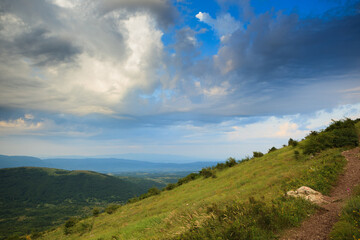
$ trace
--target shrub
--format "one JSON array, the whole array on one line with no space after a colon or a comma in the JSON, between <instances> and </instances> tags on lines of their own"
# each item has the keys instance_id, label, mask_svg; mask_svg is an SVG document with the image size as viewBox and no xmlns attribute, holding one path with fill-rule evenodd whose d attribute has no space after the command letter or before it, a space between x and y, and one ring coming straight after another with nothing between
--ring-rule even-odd
<instances>
[{"instance_id":1,"label":"shrub","mask_svg":"<svg viewBox=\"0 0 360 240\"><path fill-rule=\"evenodd\" d=\"M105 212L109 214L111 214L115 212L120 206L121 205L115 204L110 204L105 208Z\"/></svg>"},{"instance_id":2,"label":"shrub","mask_svg":"<svg viewBox=\"0 0 360 240\"><path fill-rule=\"evenodd\" d=\"M227 167L225 163L217 163L217 165L213 168L216 169L221 170L226 168Z\"/></svg>"},{"instance_id":3,"label":"shrub","mask_svg":"<svg viewBox=\"0 0 360 240\"><path fill-rule=\"evenodd\" d=\"M306 140L302 146L304 150L304 154L314 154L329 148L350 146L353 147L358 146L359 142L357 132L356 134L355 121L348 119L344 119L346 120L335 121L328 127L323 131L319 132L311 132L307 137L306 135Z\"/></svg>"},{"instance_id":4,"label":"shrub","mask_svg":"<svg viewBox=\"0 0 360 240\"><path fill-rule=\"evenodd\" d=\"M135 199L131 201L136 201L147 198L151 196L157 195L161 193L161 192L158 188L154 187L153 187L149 189L148 192L141 195L137 198L137 200Z\"/></svg>"},{"instance_id":5,"label":"shrub","mask_svg":"<svg viewBox=\"0 0 360 240\"><path fill-rule=\"evenodd\" d=\"M78 223L76 222L79 222L79 219L75 217L72 217L70 218L65 222L64 227L64 234L66 235L71 233L74 231L72 231L74 226Z\"/></svg>"},{"instance_id":6,"label":"shrub","mask_svg":"<svg viewBox=\"0 0 360 240\"><path fill-rule=\"evenodd\" d=\"M94 210L92 212L94 217L97 217L99 215L100 211L100 209L96 207L92 209Z\"/></svg>"},{"instance_id":7,"label":"shrub","mask_svg":"<svg viewBox=\"0 0 360 240\"><path fill-rule=\"evenodd\" d=\"M263 157L261 156L265 155L261 152L255 152L257 151L253 152L253 158Z\"/></svg>"},{"instance_id":8,"label":"shrub","mask_svg":"<svg viewBox=\"0 0 360 240\"><path fill-rule=\"evenodd\" d=\"M243 163L248 161L252 159L251 158L250 156L246 156L246 157L238 161L238 163Z\"/></svg>"},{"instance_id":9,"label":"shrub","mask_svg":"<svg viewBox=\"0 0 360 240\"><path fill-rule=\"evenodd\" d=\"M275 147L273 147L269 149L268 152L269 153L277 150L277 148Z\"/></svg>"},{"instance_id":10,"label":"shrub","mask_svg":"<svg viewBox=\"0 0 360 240\"><path fill-rule=\"evenodd\" d=\"M79 220L79 219L75 217L72 217L68 219L65 223L65 225L64 223L65 228L69 228L75 226L76 224Z\"/></svg>"},{"instance_id":11,"label":"shrub","mask_svg":"<svg viewBox=\"0 0 360 240\"><path fill-rule=\"evenodd\" d=\"M200 175L196 173L191 173L185 177L178 180L177 185L179 186L190 181L191 181L195 179Z\"/></svg>"},{"instance_id":12,"label":"shrub","mask_svg":"<svg viewBox=\"0 0 360 240\"><path fill-rule=\"evenodd\" d=\"M294 153L295 159L298 160L300 155L299 151L295 150Z\"/></svg>"},{"instance_id":13,"label":"shrub","mask_svg":"<svg viewBox=\"0 0 360 240\"><path fill-rule=\"evenodd\" d=\"M235 159L231 157L229 158L228 159L225 163L226 167L230 167L228 168L235 166L237 163Z\"/></svg>"},{"instance_id":14,"label":"shrub","mask_svg":"<svg viewBox=\"0 0 360 240\"><path fill-rule=\"evenodd\" d=\"M165 190L171 190L175 188L176 186L177 185L173 183L169 183L165 188Z\"/></svg>"},{"instance_id":15,"label":"shrub","mask_svg":"<svg viewBox=\"0 0 360 240\"><path fill-rule=\"evenodd\" d=\"M151 196L155 195L159 195L161 192L158 188L154 187L150 188L148 191L148 195Z\"/></svg>"},{"instance_id":16,"label":"shrub","mask_svg":"<svg viewBox=\"0 0 360 240\"><path fill-rule=\"evenodd\" d=\"M134 203L140 200L138 197L135 197L128 199L127 203Z\"/></svg>"},{"instance_id":17,"label":"shrub","mask_svg":"<svg viewBox=\"0 0 360 240\"><path fill-rule=\"evenodd\" d=\"M298 145L298 141L294 140L291 138L288 140L288 146L291 146L296 147Z\"/></svg>"},{"instance_id":18,"label":"shrub","mask_svg":"<svg viewBox=\"0 0 360 240\"><path fill-rule=\"evenodd\" d=\"M31 239L37 239L43 236L43 233L41 232L33 232L31 235Z\"/></svg>"},{"instance_id":19,"label":"shrub","mask_svg":"<svg viewBox=\"0 0 360 240\"><path fill-rule=\"evenodd\" d=\"M199 173L200 175L205 177L206 178L212 177L216 177L214 171L210 168L203 168Z\"/></svg>"}]
</instances>

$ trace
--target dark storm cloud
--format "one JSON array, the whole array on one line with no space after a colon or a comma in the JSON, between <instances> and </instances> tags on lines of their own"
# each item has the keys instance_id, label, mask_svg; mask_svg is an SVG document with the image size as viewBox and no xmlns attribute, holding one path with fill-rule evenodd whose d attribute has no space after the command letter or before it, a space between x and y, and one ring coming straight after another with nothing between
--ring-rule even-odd
<instances>
[{"instance_id":1,"label":"dark storm cloud","mask_svg":"<svg viewBox=\"0 0 360 240\"><path fill-rule=\"evenodd\" d=\"M0 2L0 7L2 14L12 14L18 18L18 21L22 21L21 30L14 38L7 39L7 38L0 39L1 51L14 56L20 54L32 60L34 64L40 66L72 61L77 54L81 53L81 49L73 43L69 37L62 36L58 33L65 27L58 20L58 15L61 10L54 5L47 2L39 0L31 1L5 1ZM1 29L6 29L8 22L4 21L0 23Z\"/></svg>"},{"instance_id":2,"label":"dark storm cloud","mask_svg":"<svg viewBox=\"0 0 360 240\"><path fill-rule=\"evenodd\" d=\"M320 76L343 74L354 71L359 73L360 49L360 15L337 16L330 19L311 19L299 20L296 14L288 15L278 14L275 16L268 12L252 20L245 31L236 31L220 50L218 54L223 64L230 60L232 64L231 70L236 72L241 76L245 78L261 82L288 82L290 77L294 83L298 78L302 81L307 78L312 78Z\"/></svg>"},{"instance_id":3,"label":"dark storm cloud","mask_svg":"<svg viewBox=\"0 0 360 240\"><path fill-rule=\"evenodd\" d=\"M78 47L72 44L71 40L59 37L53 36L48 36L51 32L43 28L37 28L28 33L24 34L20 36L16 39L14 43L20 54L35 60L36 65L48 65L55 64L61 62L68 62L72 60L77 54L81 53L81 49Z\"/></svg>"},{"instance_id":4,"label":"dark storm cloud","mask_svg":"<svg viewBox=\"0 0 360 240\"><path fill-rule=\"evenodd\" d=\"M167 0L104 0L99 3L101 12L105 13L121 9L125 9L130 12L143 11L147 11L154 15L157 19L158 23L165 27L173 24L178 16L178 12L174 6L172 6L171 2Z\"/></svg>"},{"instance_id":5,"label":"dark storm cloud","mask_svg":"<svg viewBox=\"0 0 360 240\"><path fill-rule=\"evenodd\" d=\"M19 0L15 1L11 0L2 0L0 3L0 11L2 14L7 13L11 13L18 16L22 18L24 22L31 24L40 24L45 23L48 25L57 25L58 27L62 24L57 18L59 9L58 7L45 0L33 0L29 1L25 0Z\"/></svg>"}]
</instances>

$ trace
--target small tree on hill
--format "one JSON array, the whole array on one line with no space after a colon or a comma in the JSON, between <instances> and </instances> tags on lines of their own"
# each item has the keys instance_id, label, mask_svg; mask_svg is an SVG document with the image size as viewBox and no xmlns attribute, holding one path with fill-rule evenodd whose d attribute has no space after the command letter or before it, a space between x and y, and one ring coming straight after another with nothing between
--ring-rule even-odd
<instances>
[{"instance_id":1,"label":"small tree on hill","mask_svg":"<svg viewBox=\"0 0 360 240\"><path fill-rule=\"evenodd\" d=\"M262 157L264 154L261 152L253 152L253 157L255 158Z\"/></svg>"},{"instance_id":2,"label":"small tree on hill","mask_svg":"<svg viewBox=\"0 0 360 240\"><path fill-rule=\"evenodd\" d=\"M292 139L291 137L288 141L288 146L292 146L295 147L299 144L298 143L297 141Z\"/></svg>"}]
</instances>

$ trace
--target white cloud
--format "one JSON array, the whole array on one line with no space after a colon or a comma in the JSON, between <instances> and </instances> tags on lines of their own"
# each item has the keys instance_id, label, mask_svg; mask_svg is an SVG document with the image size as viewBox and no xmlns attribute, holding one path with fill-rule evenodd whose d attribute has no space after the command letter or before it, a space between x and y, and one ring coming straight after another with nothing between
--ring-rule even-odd
<instances>
[{"instance_id":1,"label":"white cloud","mask_svg":"<svg viewBox=\"0 0 360 240\"><path fill-rule=\"evenodd\" d=\"M0 121L0 132L23 133L29 131L37 130L43 127L43 123L41 122L37 122L35 123L27 120L29 119L25 116L25 120L24 118L20 118L12 120L4 121Z\"/></svg>"},{"instance_id":2,"label":"white cloud","mask_svg":"<svg viewBox=\"0 0 360 240\"><path fill-rule=\"evenodd\" d=\"M217 17L216 19L212 18L208 13L199 12L196 16L199 20L200 21L205 23L209 25L223 41L224 40L226 39L226 36L230 35L237 30L242 28L241 23L234 18L228 13L222 15Z\"/></svg>"},{"instance_id":3,"label":"white cloud","mask_svg":"<svg viewBox=\"0 0 360 240\"><path fill-rule=\"evenodd\" d=\"M66 39L82 50L74 56L75 61L56 62L50 65L36 66L36 61L30 57L26 58L18 54L12 54L8 56L2 56L0 60L0 71L3 79L0 83L1 92L0 102L10 107L18 107L31 109L50 110L56 109L61 112L80 114L98 113L109 114L120 112L125 108L130 108L133 103L130 96L137 92L152 93L161 79L159 75L163 66L163 44L161 38L163 34L159 28L154 16L145 11L141 11L133 13L124 10L112 11L103 16L93 13L94 10L83 7L76 7L69 11L61 12L62 16L58 20L63 24L53 32L47 32L45 41L49 41L47 37ZM20 17L10 14L0 16L0 23L10 28L1 28L0 37L8 38L24 34L26 29L36 28L36 23L29 22L25 24ZM67 6L68 1L60 0L55 4ZM51 23L42 22L45 27L54 28L54 26L46 26ZM58 46L49 45L51 50ZM56 53L50 53L53 57ZM60 44L59 49L64 46Z\"/></svg>"},{"instance_id":4,"label":"white cloud","mask_svg":"<svg viewBox=\"0 0 360 240\"><path fill-rule=\"evenodd\" d=\"M74 8L76 3L76 1L72 0L73 1L67 0L53 0L49 1L56 5L63 8Z\"/></svg>"},{"instance_id":5,"label":"white cloud","mask_svg":"<svg viewBox=\"0 0 360 240\"><path fill-rule=\"evenodd\" d=\"M0 37L7 40L13 40L15 36L16 37L25 32L28 30L23 20L15 15L10 13L5 13L0 15Z\"/></svg>"},{"instance_id":6,"label":"white cloud","mask_svg":"<svg viewBox=\"0 0 360 240\"><path fill-rule=\"evenodd\" d=\"M230 85L228 82L224 81L218 86L213 86L209 88L202 88L202 92L205 96L212 97L216 97L225 96L232 92L231 89Z\"/></svg>"},{"instance_id":7,"label":"white cloud","mask_svg":"<svg viewBox=\"0 0 360 240\"><path fill-rule=\"evenodd\" d=\"M263 120L248 124L242 125L236 125L231 128L234 129L226 134L230 141L245 141L251 139L260 139L273 138L287 139L291 137L294 138L300 138L304 136L308 131L299 129L299 127L294 121L294 117L290 116L284 118L272 117L266 118Z\"/></svg>"},{"instance_id":8,"label":"white cloud","mask_svg":"<svg viewBox=\"0 0 360 240\"><path fill-rule=\"evenodd\" d=\"M26 119L33 120L35 117L31 114L25 114L24 117Z\"/></svg>"},{"instance_id":9,"label":"white cloud","mask_svg":"<svg viewBox=\"0 0 360 240\"><path fill-rule=\"evenodd\" d=\"M326 126L331 123L332 120L336 120L334 121L340 120L346 118L344 117L353 119L360 118L360 103L356 104L339 106L339 107L329 110L323 110L317 111L314 115L309 117L306 121L306 125L305 123L307 129L315 130L320 128L324 128Z\"/></svg>"}]
</instances>

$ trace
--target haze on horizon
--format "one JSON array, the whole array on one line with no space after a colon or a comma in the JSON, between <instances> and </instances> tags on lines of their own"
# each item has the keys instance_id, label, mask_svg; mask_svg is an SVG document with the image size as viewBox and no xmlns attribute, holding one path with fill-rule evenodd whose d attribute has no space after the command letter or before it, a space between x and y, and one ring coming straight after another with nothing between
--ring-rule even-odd
<instances>
[{"instance_id":1,"label":"haze on horizon","mask_svg":"<svg viewBox=\"0 0 360 240\"><path fill-rule=\"evenodd\" d=\"M105 0L101 1L73 0L1 0L0 5L0 154L12 155L51 156L77 155L88 156L134 154L160 154L224 160L230 156L240 158L254 151L267 151L271 146L279 147L290 138L301 139L311 130L321 129L333 119L360 118L360 1L352 0L239 0L194 1L190 0Z\"/></svg>"}]
</instances>

